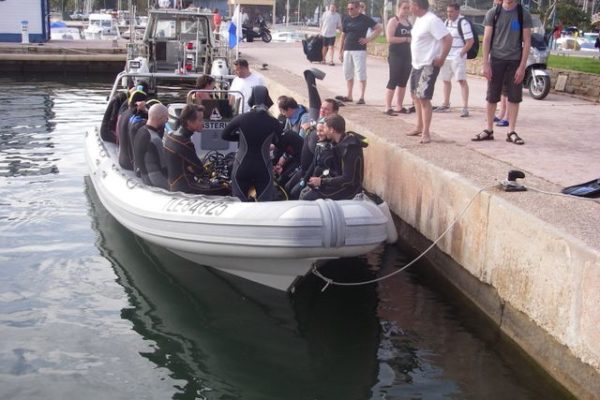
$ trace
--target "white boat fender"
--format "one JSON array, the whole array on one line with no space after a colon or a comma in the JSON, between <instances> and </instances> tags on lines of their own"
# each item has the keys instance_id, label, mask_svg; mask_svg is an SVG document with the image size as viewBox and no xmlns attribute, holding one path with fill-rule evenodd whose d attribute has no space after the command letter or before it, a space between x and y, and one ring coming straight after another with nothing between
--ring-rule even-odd
<instances>
[{"instance_id":1,"label":"white boat fender","mask_svg":"<svg viewBox=\"0 0 600 400\"><path fill-rule=\"evenodd\" d=\"M211 75L216 76L225 76L229 74L229 70L227 66L226 60L223 58L216 58L213 62L211 68Z\"/></svg>"},{"instance_id":2,"label":"white boat fender","mask_svg":"<svg viewBox=\"0 0 600 400\"><path fill-rule=\"evenodd\" d=\"M392 244L396 242L398 238L398 233L392 216L387 203L383 200L378 206L382 213L387 217L388 221L386 225L387 239L387 244Z\"/></svg>"},{"instance_id":3,"label":"white boat fender","mask_svg":"<svg viewBox=\"0 0 600 400\"><path fill-rule=\"evenodd\" d=\"M332 247L336 248L344 246L346 238L345 235L345 217L342 209L334 200L328 199L319 199L315 201L319 207L323 220L322 243L325 248L330 248Z\"/></svg>"}]
</instances>

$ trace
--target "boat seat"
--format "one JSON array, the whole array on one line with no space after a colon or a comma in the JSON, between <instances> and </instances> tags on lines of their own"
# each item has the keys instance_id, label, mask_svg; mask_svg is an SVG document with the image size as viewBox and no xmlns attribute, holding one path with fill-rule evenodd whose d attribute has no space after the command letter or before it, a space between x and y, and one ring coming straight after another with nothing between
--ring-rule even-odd
<instances>
[{"instance_id":1,"label":"boat seat","mask_svg":"<svg viewBox=\"0 0 600 400\"><path fill-rule=\"evenodd\" d=\"M221 138L221 132L233 116L231 108L226 99L214 99L202 101L205 108L204 121L204 127L202 132L197 132L193 134L191 139L194 144L198 157L202 160L209 152L216 151L225 154L236 151L238 147L238 142L232 142L226 141ZM167 133L178 129L180 124L179 117L183 108L188 104L185 103L169 103L168 110L169 120L165 128ZM213 112L216 108L217 113Z\"/></svg>"},{"instance_id":2,"label":"boat seat","mask_svg":"<svg viewBox=\"0 0 600 400\"><path fill-rule=\"evenodd\" d=\"M212 151L217 151L225 154L236 151L238 146L238 142L230 142L221 138L221 133L225 127L234 116L232 108L227 99L205 99L201 101L205 109L204 114L204 127L201 133L195 133L192 139L196 148L196 151L200 159L203 159L206 154Z\"/></svg>"},{"instance_id":3,"label":"boat seat","mask_svg":"<svg viewBox=\"0 0 600 400\"><path fill-rule=\"evenodd\" d=\"M183 109L186 105L186 103L171 103L167 106L168 110L168 120L166 128L167 132L173 131L178 129L180 124L179 117Z\"/></svg>"}]
</instances>

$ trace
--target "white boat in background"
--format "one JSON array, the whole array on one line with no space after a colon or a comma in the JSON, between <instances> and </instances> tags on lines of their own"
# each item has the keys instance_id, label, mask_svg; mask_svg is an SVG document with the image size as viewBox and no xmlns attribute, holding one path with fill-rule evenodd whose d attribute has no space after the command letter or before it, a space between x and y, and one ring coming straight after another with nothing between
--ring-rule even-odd
<instances>
[{"instance_id":1,"label":"white boat in background","mask_svg":"<svg viewBox=\"0 0 600 400\"><path fill-rule=\"evenodd\" d=\"M143 39L129 43L125 71L130 72L165 72L184 71L188 73L217 73L211 69L219 64L221 73L228 74L232 69L232 61L233 53L224 39L218 40L214 32L213 17L212 13L192 8L179 10L175 9L153 9L148 11Z\"/></svg>"},{"instance_id":2,"label":"white boat in background","mask_svg":"<svg viewBox=\"0 0 600 400\"><path fill-rule=\"evenodd\" d=\"M272 42L284 42L289 43L296 42L300 42L305 39L306 39L307 35L302 32L291 30L286 30L282 31L274 31L272 35Z\"/></svg>"},{"instance_id":3,"label":"white boat in background","mask_svg":"<svg viewBox=\"0 0 600 400\"><path fill-rule=\"evenodd\" d=\"M242 202L235 197L195 195L169 191L145 185L134 173L119 167L116 144L102 141L98 128L86 132L85 153L91 180L102 204L116 220L139 237L192 261L281 290L291 290L297 280L305 275L318 263L325 260L363 255L385 242L395 242L398 236L386 202L377 204L366 195L361 194L350 200ZM134 74L120 73L116 80L112 91L122 82L143 79L158 85L158 80L195 80L197 74ZM197 152L219 148L220 132L205 132L211 136L197 142L203 149L196 148ZM180 99L175 98L176 89L170 85L162 103L181 104L192 98L183 86ZM208 114L205 126L215 123Z\"/></svg>"},{"instance_id":4,"label":"white boat in background","mask_svg":"<svg viewBox=\"0 0 600 400\"><path fill-rule=\"evenodd\" d=\"M116 19L111 14L101 13L94 13L89 15L88 25L83 32L85 40L112 40L121 38Z\"/></svg>"},{"instance_id":5,"label":"white boat in background","mask_svg":"<svg viewBox=\"0 0 600 400\"><path fill-rule=\"evenodd\" d=\"M82 40L81 32L78 28L70 27L66 27L62 28L51 28L50 37L51 40Z\"/></svg>"},{"instance_id":6,"label":"white boat in background","mask_svg":"<svg viewBox=\"0 0 600 400\"><path fill-rule=\"evenodd\" d=\"M66 25L63 21L55 21L50 24L50 40L83 40L80 29L76 27L70 27Z\"/></svg>"}]
</instances>

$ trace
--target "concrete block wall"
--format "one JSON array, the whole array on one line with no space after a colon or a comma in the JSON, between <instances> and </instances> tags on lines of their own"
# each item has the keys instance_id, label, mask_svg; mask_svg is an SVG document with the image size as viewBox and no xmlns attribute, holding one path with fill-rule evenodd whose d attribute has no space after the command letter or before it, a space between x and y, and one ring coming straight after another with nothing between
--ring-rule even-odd
<instances>
[{"instance_id":1,"label":"concrete block wall","mask_svg":"<svg viewBox=\"0 0 600 400\"><path fill-rule=\"evenodd\" d=\"M429 240L434 242L457 217L457 223L438 244L438 248L479 281L480 285L472 293L464 293L476 304L508 335L552 375L580 398L600 399L600 278L600 253L575 238L530 214L494 193L495 189L483 188L459 174L440 167L406 149L393 145L374 134L369 134L369 147L366 153L365 169L367 186L387 201L395 214ZM487 303L489 296L481 291L490 291L499 299L497 303ZM471 204L461 216L461 212L472 199ZM539 342L547 343L540 348Z\"/></svg>"},{"instance_id":2,"label":"concrete block wall","mask_svg":"<svg viewBox=\"0 0 600 400\"><path fill-rule=\"evenodd\" d=\"M474 178L465 176L462 170L455 172L440 160L399 145L398 139L383 132L372 132L351 116L346 115L347 129L360 132L369 138L369 146L365 151L365 186L386 200L396 215L430 241L436 240L457 217L457 222L438 244L438 249L456 263L457 269L441 272L490 317L499 328L511 338L556 379L580 399L600 399L600 259L599 251L509 201L495 188L485 187ZM293 96L301 103L308 104L302 78L270 71L265 74L272 99L284 94ZM472 160L487 169L495 168L493 159ZM454 158L479 156L471 154L455 154ZM461 275L470 277L471 283L465 284ZM501 165L498 169L505 172L506 165ZM460 215L471 200L471 205Z\"/></svg>"},{"instance_id":3,"label":"concrete block wall","mask_svg":"<svg viewBox=\"0 0 600 400\"><path fill-rule=\"evenodd\" d=\"M566 76L566 84L564 90L564 92L584 97L596 102L600 102L600 75L567 70L555 69L550 69L551 81L553 84L553 88L558 80L559 76Z\"/></svg>"}]
</instances>

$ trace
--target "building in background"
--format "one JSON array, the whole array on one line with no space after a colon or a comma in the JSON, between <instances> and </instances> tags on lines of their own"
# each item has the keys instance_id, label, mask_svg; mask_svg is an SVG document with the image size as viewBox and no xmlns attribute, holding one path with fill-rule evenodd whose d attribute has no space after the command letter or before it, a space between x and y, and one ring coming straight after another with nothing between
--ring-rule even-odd
<instances>
[{"instance_id":1,"label":"building in background","mask_svg":"<svg viewBox=\"0 0 600 400\"><path fill-rule=\"evenodd\" d=\"M234 8L239 4L241 8L248 16L250 22L257 21L260 17L264 18L267 23L275 24L275 0L228 0L228 14L229 16L233 15Z\"/></svg>"},{"instance_id":2,"label":"building in background","mask_svg":"<svg viewBox=\"0 0 600 400\"><path fill-rule=\"evenodd\" d=\"M50 36L49 5L49 0L2 0L0 3L0 42L22 42L25 37L28 42L40 43L48 41Z\"/></svg>"}]
</instances>

